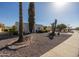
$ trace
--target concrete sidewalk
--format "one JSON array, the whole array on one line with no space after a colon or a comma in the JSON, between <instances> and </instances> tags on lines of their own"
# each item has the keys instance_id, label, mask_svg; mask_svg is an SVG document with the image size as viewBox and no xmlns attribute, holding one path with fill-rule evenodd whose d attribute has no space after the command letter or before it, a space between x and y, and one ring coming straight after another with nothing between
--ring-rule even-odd
<instances>
[{"instance_id":1,"label":"concrete sidewalk","mask_svg":"<svg viewBox=\"0 0 79 59\"><path fill-rule=\"evenodd\" d=\"M75 57L79 56L79 32L78 31L74 31L74 32L70 38L69 38L65 41L54 48L50 50L41 56L39 57Z\"/></svg>"}]
</instances>

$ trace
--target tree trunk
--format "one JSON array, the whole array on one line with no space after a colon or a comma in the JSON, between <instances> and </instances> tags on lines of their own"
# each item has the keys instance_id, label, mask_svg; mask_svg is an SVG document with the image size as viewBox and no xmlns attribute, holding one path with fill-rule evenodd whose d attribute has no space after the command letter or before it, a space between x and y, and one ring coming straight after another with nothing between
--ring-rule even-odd
<instances>
[{"instance_id":1,"label":"tree trunk","mask_svg":"<svg viewBox=\"0 0 79 59\"><path fill-rule=\"evenodd\" d=\"M35 26L35 20L34 22L35 18L34 19L35 15L35 11L34 6L34 2L30 2L29 5L28 13L29 17L28 19L29 27L29 31L30 33L34 32L35 28L34 30Z\"/></svg>"},{"instance_id":2,"label":"tree trunk","mask_svg":"<svg viewBox=\"0 0 79 59\"><path fill-rule=\"evenodd\" d=\"M19 38L17 42L22 42L23 40L23 22L22 9L22 2L19 2Z\"/></svg>"}]
</instances>

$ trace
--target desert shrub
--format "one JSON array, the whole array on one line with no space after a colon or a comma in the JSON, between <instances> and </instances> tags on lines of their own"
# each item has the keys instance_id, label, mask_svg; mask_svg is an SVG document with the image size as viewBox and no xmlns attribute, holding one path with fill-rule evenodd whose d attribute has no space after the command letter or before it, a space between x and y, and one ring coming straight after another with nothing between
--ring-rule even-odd
<instances>
[{"instance_id":1,"label":"desert shrub","mask_svg":"<svg viewBox=\"0 0 79 59\"><path fill-rule=\"evenodd\" d=\"M18 31L11 32L14 34L12 35L18 35Z\"/></svg>"},{"instance_id":2,"label":"desert shrub","mask_svg":"<svg viewBox=\"0 0 79 59\"><path fill-rule=\"evenodd\" d=\"M4 32L8 32L8 29L4 29Z\"/></svg>"},{"instance_id":3,"label":"desert shrub","mask_svg":"<svg viewBox=\"0 0 79 59\"><path fill-rule=\"evenodd\" d=\"M37 33L45 33L49 31L46 30L37 30Z\"/></svg>"},{"instance_id":4,"label":"desert shrub","mask_svg":"<svg viewBox=\"0 0 79 59\"><path fill-rule=\"evenodd\" d=\"M11 33L13 35L18 35L18 31L16 31L13 29L9 29L9 33Z\"/></svg>"}]
</instances>

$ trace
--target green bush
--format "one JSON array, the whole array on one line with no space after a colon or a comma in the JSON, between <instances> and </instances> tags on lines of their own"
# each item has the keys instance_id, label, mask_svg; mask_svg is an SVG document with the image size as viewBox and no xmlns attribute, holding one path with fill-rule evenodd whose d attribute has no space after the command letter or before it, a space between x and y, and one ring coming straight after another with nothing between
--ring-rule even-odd
<instances>
[{"instance_id":1,"label":"green bush","mask_svg":"<svg viewBox=\"0 0 79 59\"><path fill-rule=\"evenodd\" d=\"M18 31L12 30L14 29L9 29L9 33L13 34L14 35L18 35Z\"/></svg>"},{"instance_id":2,"label":"green bush","mask_svg":"<svg viewBox=\"0 0 79 59\"><path fill-rule=\"evenodd\" d=\"M38 30L37 33L45 33L49 31L46 30Z\"/></svg>"},{"instance_id":3,"label":"green bush","mask_svg":"<svg viewBox=\"0 0 79 59\"><path fill-rule=\"evenodd\" d=\"M13 32L13 35L18 35L18 31L14 31L16 32Z\"/></svg>"},{"instance_id":4,"label":"green bush","mask_svg":"<svg viewBox=\"0 0 79 59\"><path fill-rule=\"evenodd\" d=\"M4 29L4 32L8 32L8 29Z\"/></svg>"}]
</instances>

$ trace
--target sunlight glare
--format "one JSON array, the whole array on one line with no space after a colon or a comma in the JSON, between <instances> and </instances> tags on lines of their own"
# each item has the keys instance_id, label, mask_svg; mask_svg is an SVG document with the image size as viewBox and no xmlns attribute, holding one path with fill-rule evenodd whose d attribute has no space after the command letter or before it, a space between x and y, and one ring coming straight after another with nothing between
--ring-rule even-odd
<instances>
[{"instance_id":1,"label":"sunlight glare","mask_svg":"<svg viewBox=\"0 0 79 59\"><path fill-rule=\"evenodd\" d=\"M54 2L55 7L58 8L62 8L68 3L66 2L61 2L57 1L59 2Z\"/></svg>"}]
</instances>

